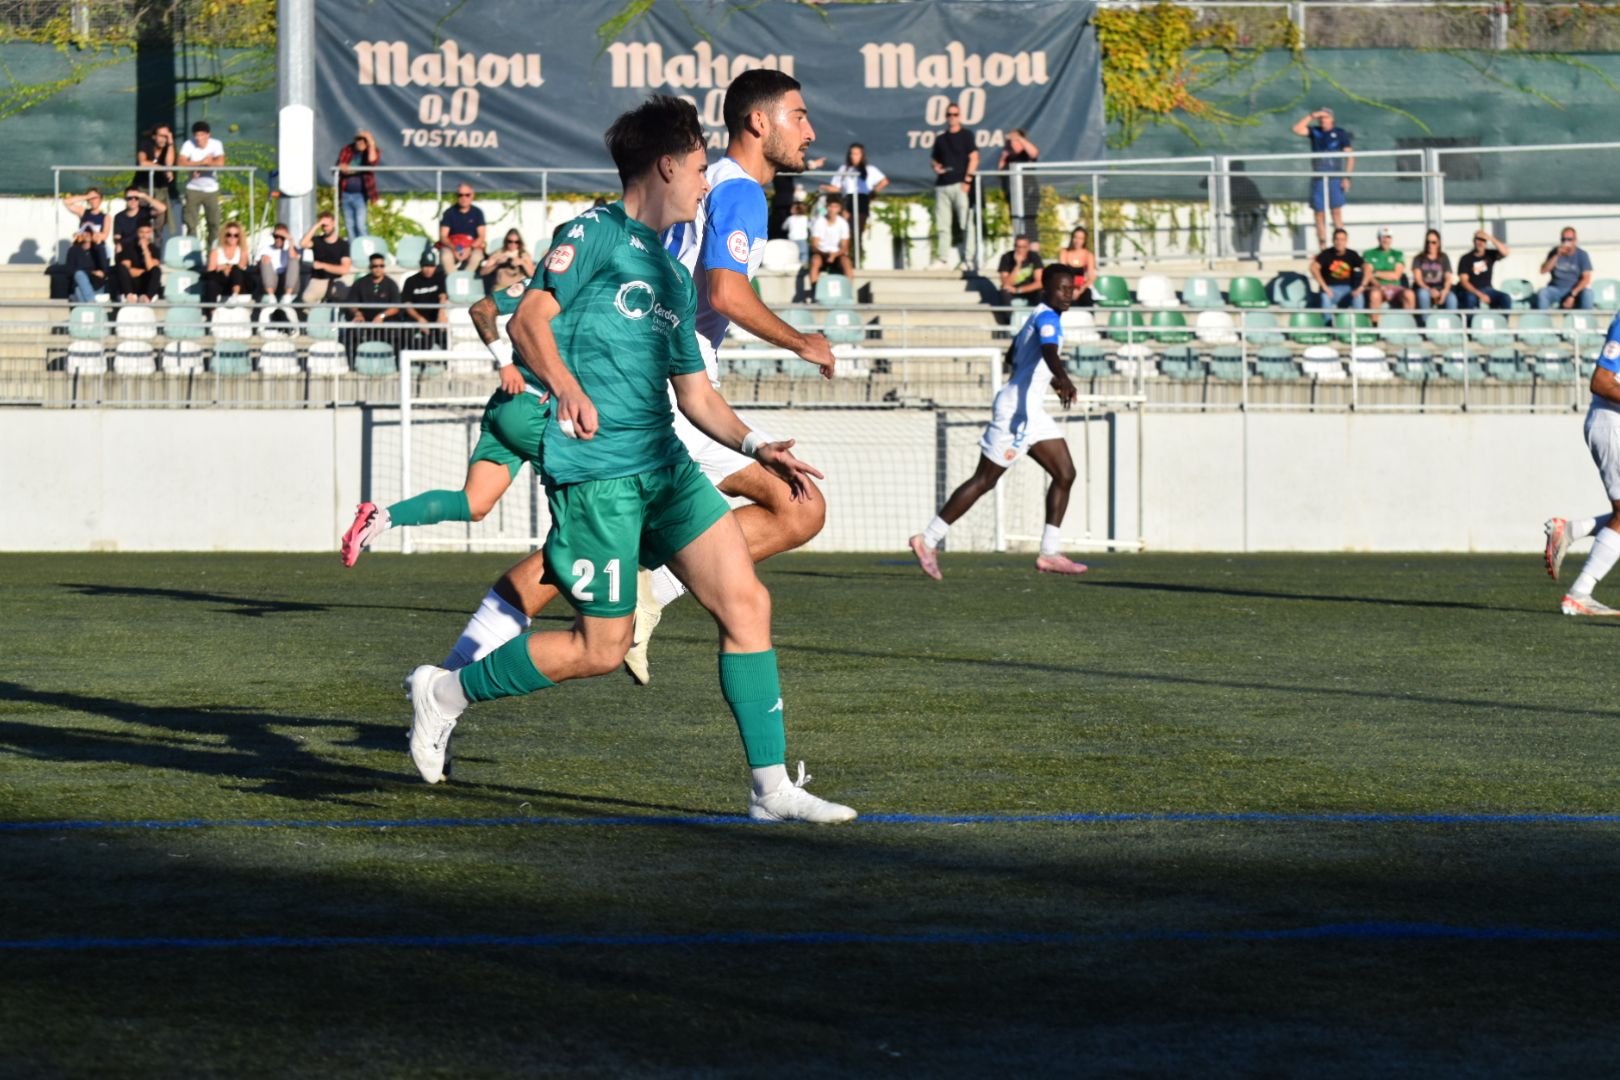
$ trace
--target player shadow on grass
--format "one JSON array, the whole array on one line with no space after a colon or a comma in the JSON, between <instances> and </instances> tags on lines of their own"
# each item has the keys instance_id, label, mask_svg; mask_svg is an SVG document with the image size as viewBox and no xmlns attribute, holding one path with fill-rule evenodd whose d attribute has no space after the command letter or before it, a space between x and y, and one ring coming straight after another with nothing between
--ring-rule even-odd
<instances>
[{"instance_id":1,"label":"player shadow on grass","mask_svg":"<svg viewBox=\"0 0 1620 1080\"><path fill-rule=\"evenodd\" d=\"M323 613L336 609L389 610L437 614L466 615L466 610L418 606L297 601L235 596L218 593L178 589L82 583L58 583L59 587L76 591L80 595L90 597L162 598L187 602L226 605L218 609L223 613L255 618L273 614L308 613Z\"/></svg>"},{"instance_id":2,"label":"player shadow on grass","mask_svg":"<svg viewBox=\"0 0 1620 1080\"><path fill-rule=\"evenodd\" d=\"M1080 583L1089 588L1103 588L1236 597L1240 598L1358 604L1429 609L1540 614L1548 614L1547 607L1513 607L1473 602L1326 594L1306 594L1176 583L1126 581L1089 578Z\"/></svg>"}]
</instances>

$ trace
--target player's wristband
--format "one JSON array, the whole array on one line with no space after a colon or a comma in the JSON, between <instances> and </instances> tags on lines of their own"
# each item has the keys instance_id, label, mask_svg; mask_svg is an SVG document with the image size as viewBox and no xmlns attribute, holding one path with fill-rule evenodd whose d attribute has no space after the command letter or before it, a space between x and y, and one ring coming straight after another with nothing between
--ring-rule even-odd
<instances>
[{"instance_id":1,"label":"player's wristband","mask_svg":"<svg viewBox=\"0 0 1620 1080\"><path fill-rule=\"evenodd\" d=\"M488 344L488 348L500 367L510 366L514 362L514 351L512 343L508 339L500 338Z\"/></svg>"},{"instance_id":2,"label":"player's wristband","mask_svg":"<svg viewBox=\"0 0 1620 1080\"><path fill-rule=\"evenodd\" d=\"M778 441L769 435L757 430L751 430L744 435L740 448L742 455L758 459L758 449L767 444Z\"/></svg>"}]
</instances>

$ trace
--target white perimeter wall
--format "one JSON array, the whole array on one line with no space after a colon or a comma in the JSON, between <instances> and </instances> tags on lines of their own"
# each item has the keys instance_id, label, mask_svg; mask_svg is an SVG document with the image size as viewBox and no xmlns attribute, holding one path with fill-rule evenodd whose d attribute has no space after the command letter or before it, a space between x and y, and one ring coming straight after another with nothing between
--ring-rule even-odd
<instances>
[{"instance_id":1,"label":"white perimeter wall","mask_svg":"<svg viewBox=\"0 0 1620 1080\"><path fill-rule=\"evenodd\" d=\"M1540 522L1550 515L1600 512L1607 502L1583 443L1581 414L1398 415L1271 413L1150 413L1143 429L1143 535L1151 549L1187 551L1530 551L1539 548ZM363 425L360 410L18 410L0 414L0 550L333 550L365 488L381 503L397 499L399 478L386 423L373 426L372 476L361 477ZM785 410L758 413L755 421L775 434L796 436L802 456L826 470L829 523L814 549L900 552L933 513L941 483L937 417L921 411ZM1105 535L1111 515L1120 539L1137 537L1135 416L1068 424L1070 447L1081 474L1063 531L1072 540ZM1040 531L1044 475L1022 462L1003 483L1005 529L1016 544ZM980 413L952 412L945 445L944 486L956 485L974 469ZM955 549L988 549L994 530L994 505L987 498L952 531ZM460 487L465 447L456 447L430 472L412 469L424 486Z\"/></svg>"}]
</instances>

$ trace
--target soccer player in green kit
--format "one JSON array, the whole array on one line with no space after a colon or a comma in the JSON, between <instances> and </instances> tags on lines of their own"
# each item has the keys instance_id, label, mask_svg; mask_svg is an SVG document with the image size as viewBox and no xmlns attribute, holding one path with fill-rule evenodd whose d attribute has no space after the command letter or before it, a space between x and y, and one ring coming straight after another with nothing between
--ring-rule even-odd
<instances>
[{"instance_id":1,"label":"soccer player in green kit","mask_svg":"<svg viewBox=\"0 0 1620 1080\"><path fill-rule=\"evenodd\" d=\"M770 634L770 596L757 578L745 539L725 501L703 475L674 433L670 386L684 415L709 437L754 458L804 498L817 471L791 455L792 440L778 442L746 427L709 383L694 335L696 292L689 273L661 246L658 234L672 224L692 220L707 189L703 133L694 107L678 99L660 95L614 121L605 138L625 188L622 202L587 212L562 229L507 329L519 354L552 396L552 412L543 436L541 460L553 522L544 550L546 581L568 596L580 615L569 630L524 634L456 672L426 664L415 669L404 684L413 707L410 754L425 781L441 781L456 720L471 702L532 693L563 681L614 672L630 647L638 565L671 565L719 625L721 690L736 720L752 774L749 813L754 820L832 822L852 820L856 812L807 792L802 762L796 782L787 773L783 701Z\"/></svg>"}]
</instances>

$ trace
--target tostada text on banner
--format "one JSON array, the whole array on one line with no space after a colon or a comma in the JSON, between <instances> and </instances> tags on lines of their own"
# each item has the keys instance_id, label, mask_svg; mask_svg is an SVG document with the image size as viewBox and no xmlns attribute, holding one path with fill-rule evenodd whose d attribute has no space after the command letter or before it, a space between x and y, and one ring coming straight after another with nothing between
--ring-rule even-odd
<instances>
[{"instance_id":1,"label":"tostada text on banner","mask_svg":"<svg viewBox=\"0 0 1620 1080\"><path fill-rule=\"evenodd\" d=\"M817 139L811 153L835 167L851 142L864 143L869 159L903 189L933 186L928 154L950 107L957 106L980 147L982 168L993 168L1010 129L1025 128L1048 160L1102 158L1105 137L1098 51L1089 3L1058 0L804 5L773 0L754 6L658 3L605 46L596 30L621 10L623 0L376 0L319 6L317 158L329 170L343 144L362 128L376 134L385 166L457 170L447 184L489 168L600 169L611 166L600 139L614 117L653 93L672 93L694 102L714 152L726 146L722 109L726 87L741 72L756 68L778 69L801 80ZM550 190L592 191L614 188L611 176L552 174ZM539 172L492 174L481 185L514 192L539 190ZM383 190L434 188L431 173L380 176Z\"/></svg>"}]
</instances>

